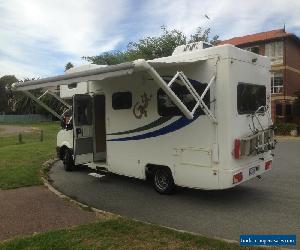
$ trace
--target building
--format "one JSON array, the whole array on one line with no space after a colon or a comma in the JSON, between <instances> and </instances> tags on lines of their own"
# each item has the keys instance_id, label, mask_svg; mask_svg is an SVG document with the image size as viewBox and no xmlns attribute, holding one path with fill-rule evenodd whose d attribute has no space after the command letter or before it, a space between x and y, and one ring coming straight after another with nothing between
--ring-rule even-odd
<instances>
[{"instance_id":1,"label":"building","mask_svg":"<svg viewBox=\"0 0 300 250\"><path fill-rule=\"evenodd\" d=\"M300 90L300 38L292 33L287 33L284 28L240 37L235 37L228 40L221 41L220 44L231 44L261 55L269 56L271 60L271 76L272 108L272 117L274 121L292 122L296 122L296 117L293 116L293 103L296 98L296 92Z\"/></svg>"}]
</instances>

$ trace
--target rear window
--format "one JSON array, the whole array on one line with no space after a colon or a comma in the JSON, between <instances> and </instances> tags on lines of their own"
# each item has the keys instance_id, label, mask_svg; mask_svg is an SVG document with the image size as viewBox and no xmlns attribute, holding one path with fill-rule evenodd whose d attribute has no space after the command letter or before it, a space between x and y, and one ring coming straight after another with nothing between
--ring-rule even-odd
<instances>
[{"instance_id":1,"label":"rear window","mask_svg":"<svg viewBox=\"0 0 300 250\"><path fill-rule=\"evenodd\" d=\"M259 107L267 105L266 104L266 87L261 85L252 84L244 83L239 83L237 87L237 109L239 114L251 114L255 112Z\"/></svg>"}]
</instances>

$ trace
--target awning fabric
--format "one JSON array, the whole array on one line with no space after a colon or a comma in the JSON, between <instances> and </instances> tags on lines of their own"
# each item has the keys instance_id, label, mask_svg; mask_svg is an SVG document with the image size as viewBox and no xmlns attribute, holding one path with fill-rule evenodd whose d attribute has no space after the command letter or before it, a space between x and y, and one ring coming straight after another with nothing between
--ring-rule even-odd
<instances>
[{"instance_id":1,"label":"awning fabric","mask_svg":"<svg viewBox=\"0 0 300 250\"><path fill-rule=\"evenodd\" d=\"M142 59L131 62L129 62L97 68L84 71L44 78L36 80L31 81L14 83L12 86L12 91L25 91L42 88L53 87L61 85L68 85L74 83L90 81L102 80L115 77L132 74L134 72L141 71L145 71L152 67L158 69L164 67L178 66L182 66L193 63L197 61L205 61L200 59L186 60L176 61L171 57L164 58L156 59L150 61L146 61ZM143 67L139 66L143 64ZM142 61L144 63L139 63Z\"/></svg>"}]
</instances>

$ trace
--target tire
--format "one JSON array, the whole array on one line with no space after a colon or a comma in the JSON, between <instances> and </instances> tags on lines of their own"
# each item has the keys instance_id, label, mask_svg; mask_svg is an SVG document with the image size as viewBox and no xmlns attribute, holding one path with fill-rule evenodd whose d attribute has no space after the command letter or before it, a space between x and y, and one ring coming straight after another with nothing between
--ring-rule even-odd
<instances>
[{"instance_id":1,"label":"tire","mask_svg":"<svg viewBox=\"0 0 300 250\"><path fill-rule=\"evenodd\" d=\"M154 170L152 179L153 185L156 191L161 194L169 194L171 193L175 190L175 186L171 171L167 168L165 167L159 167Z\"/></svg>"},{"instance_id":2,"label":"tire","mask_svg":"<svg viewBox=\"0 0 300 250\"><path fill-rule=\"evenodd\" d=\"M67 149L66 148L63 158L63 162L64 168L66 171L70 171L74 170L74 163L71 150Z\"/></svg>"}]
</instances>

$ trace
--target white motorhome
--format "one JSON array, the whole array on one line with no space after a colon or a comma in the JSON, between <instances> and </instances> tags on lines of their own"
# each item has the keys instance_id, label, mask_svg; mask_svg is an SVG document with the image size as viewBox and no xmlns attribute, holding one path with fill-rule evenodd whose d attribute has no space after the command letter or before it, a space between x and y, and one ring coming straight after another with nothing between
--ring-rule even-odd
<instances>
[{"instance_id":1,"label":"white motorhome","mask_svg":"<svg viewBox=\"0 0 300 250\"><path fill-rule=\"evenodd\" d=\"M135 178L152 180L156 190L161 193L170 193L175 185L200 189L225 189L233 187L270 170L272 165L274 144L272 123L270 115L270 63L268 58L229 45L213 46L201 42L177 47L171 56L148 61L141 60L110 66L99 66L93 65L71 69L64 75L27 82L14 84L13 89L27 92L38 87L43 88L60 85L60 97L66 99L73 98L72 118L57 135L57 143L58 155L63 161L66 170L71 170L82 164L102 172L110 172Z\"/></svg>"}]
</instances>

